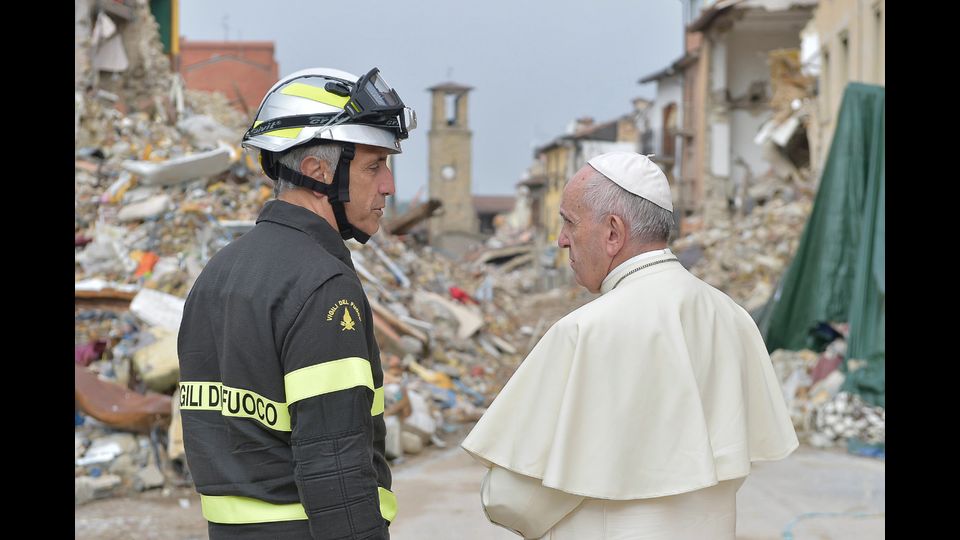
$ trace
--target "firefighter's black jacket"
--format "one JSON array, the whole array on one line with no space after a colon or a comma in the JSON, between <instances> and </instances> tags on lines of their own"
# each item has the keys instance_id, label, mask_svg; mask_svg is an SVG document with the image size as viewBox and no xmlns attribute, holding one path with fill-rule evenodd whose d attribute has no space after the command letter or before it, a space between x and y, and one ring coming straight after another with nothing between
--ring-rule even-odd
<instances>
[{"instance_id":1,"label":"firefighter's black jacket","mask_svg":"<svg viewBox=\"0 0 960 540\"><path fill-rule=\"evenodd\" d=\"M180 400L186 457L210 526L211 538L389 538L387 526L395 513L390 471L384 455L383 374L373 332L372 313L347 249L337 232L323 219L307 209L275 199L264 206L254 228L215 254L200 274L186 300L178 340L180 368Z\"/></svg>"}]
</instances>

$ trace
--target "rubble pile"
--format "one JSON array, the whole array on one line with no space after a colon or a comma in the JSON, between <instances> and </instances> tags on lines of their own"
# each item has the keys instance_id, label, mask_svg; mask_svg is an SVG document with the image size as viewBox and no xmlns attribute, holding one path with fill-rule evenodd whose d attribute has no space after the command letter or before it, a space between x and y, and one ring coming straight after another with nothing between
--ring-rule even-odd
<instances>
[{"instance_id":1,"label":"rubble pile","mask_svg":"<svg viewBox=\"0 0 960 540\"><path fill-rule=\"evenodd\" d=\"M774 197L765 204L756 208L744 218L692 233L675 241L670 247L689 268L692 273L726 293L749 312L761 307L770 297L777 281L786 270L798 246L805 225L812 208L812 194L801 191L793 191L793 201L783 196Z\"/></svg>"},{"instance_id":2,"label":"rubble pile","mask_svg":"<svg viewBox=\"0 0 960 540\"><path fill-rule=\"evenodd\" d=\"M768 54L768 62L772 91L770 106L775 112L773 119L777 124L784 122L801 106L796 102L808 99L814 95L814 87L816 83L816 77L803 74L799 48L771 50Z\"/></svg>"},{"instance_id":3,"label":"rubble pile","mask_svg":"<svg viewBox=\"0 0 960 540\"><path fill-rule=\"evenodd\" d=\"M245 130L250 127L248 115L242 113L230 104L228 98L219 92L211 92L188 89L185 92L185 104L187 111L196 114L205 114L221 125L233 131L233 136L231 140L238 141Z\"/></svg>"},{"instance_id":4,"label":"rubble pile","mask_svg":"<svg viewBox=\"0 0 960 540\"><path fill-rule=\"evenodd\" d=\"M807 349L798 351L776 350L770 355L773 366L780 382L788 409L799 439L819 448L838 446L853 440L869 445L883 445L885 441L885 410L881 407L873 407L865 403L857 396L841 390L846 375L839 369L846 352L846 337L850 328L846 324L832 324L840 335L820 353ZM855 360L849 360L848 369L857 369L860 364Z\"/></svg>"},{"instance_id":5,"label":"rubble pile","mask_svg":"<svg viewBox=\"0 0 960 540\"><path fill-rule=\"evenodd\" d=\"M164 96L170 92L174 77L171 72L170 60L163 52L158 23L150 12L150 3L145 0L128 1L117 7L122 11L109 11L91 0L77 0L75 14L75 28L76 60L75 91L82 92L86 89L100 89L116 95L124 107L135 107L141 110L152 108L155 113L168 116L167 105L163 103Z\"/></svg>"},{"instance_id":6,"label":"rubble pile","mask_svg":"<svg viewBox=\"0 0 960 540\"><path fill-rule=\"evenodd\" d=\"M150 3L145 0L137 0L134 18L129 24L133 26L124 33L132 38L128 40L128 54L131 58L130 67L123 78L125 91L130 101L134 102L146 99L156 101L161 96L170 91L172 80L170 60L164 53L159 31L159 25L150 12Z\"/></svg>"},{"instance_id":7,"label":"rubble pile","mask_svg":"<svg viewBox=\"0 0 960 540\"><path fill-rule=\"evenodd\" d=\"M75 436L75 485L75 504L81 504L92 500L113 496L130 490L139 491L163 487L165 480L164 474L157 465L158 450L149 436L118 432L100 427L89 426L81 432L78 427ZM78 423L85 421L78 417Z\"/></svg>"},{"instance_id":8,"label":"rubble pile","mask_svg":"<svg viewBox=\"0 0 960 540\"><path fill-rule=\"evenodd\" d=\"M352 256L374 309L375 326L382 351L405 357L405 364L419 379L419 389L433 397L449 422L474 421L513 372L526 352L525 347L535 329L516 317L524 309L517 302L534 281L531 268L502 272L492 265L456 263L433 252L430 248L409 243L399 238L380 234L364 246L350 242Z\"/></svg>"}]
</instances>

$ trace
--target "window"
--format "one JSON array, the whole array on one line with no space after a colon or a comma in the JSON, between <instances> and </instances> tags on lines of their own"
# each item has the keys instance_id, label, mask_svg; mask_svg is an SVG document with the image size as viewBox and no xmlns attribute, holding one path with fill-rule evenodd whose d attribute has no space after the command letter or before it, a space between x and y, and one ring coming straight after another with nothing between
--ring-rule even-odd
<instances>
[{"instance_id":1,"label":"window","mask_svg":"<svg viewBox=\"0 0 960 540\"><path fill-rule=\"evenodd\" d=\"M458 95L454 94L445 94L445 108L447 125L452 126L456 124L457 120L457 113Z\"/></svg>"},{"instance_id":2,"label":"window","mask_svg":"<svg viewBox=\"0 0 960 540\"><path fill-rule=\"evenodd\" d=\"M676 120L677 114L677 108L676 103L671 103L663 109L662 142L662 152L665 157L673 157L675 154L675 140L677 132L677 124Z\"/></svg>"}]
</instances>

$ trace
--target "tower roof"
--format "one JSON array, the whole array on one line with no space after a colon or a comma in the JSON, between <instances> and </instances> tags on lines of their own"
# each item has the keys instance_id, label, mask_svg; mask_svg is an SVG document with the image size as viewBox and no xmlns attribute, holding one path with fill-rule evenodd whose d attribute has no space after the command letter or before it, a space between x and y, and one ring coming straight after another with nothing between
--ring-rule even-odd
<instances>
[{"instance_id":1,"label":"tower roof","mask_svg":"<svg viewBox=\"0 0 960 540\"><path fill-rule=\"evenodd\" d=\"M452 92L464 92L469 91L473 89L473 87L468 86L453 82L445 82L426 89L433 92L439 91Z\"/></svg>"}]
</instances>

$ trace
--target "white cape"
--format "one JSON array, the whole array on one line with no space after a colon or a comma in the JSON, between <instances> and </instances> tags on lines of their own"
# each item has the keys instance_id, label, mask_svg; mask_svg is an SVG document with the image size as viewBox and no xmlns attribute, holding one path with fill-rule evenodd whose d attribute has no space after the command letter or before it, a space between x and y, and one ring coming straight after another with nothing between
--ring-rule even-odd
<instances>
[{"instance_id":1,"label":"white cape","mask_svg":"<svg viewBox=\"0 0 960 540\"><path fill-rule=\"evenodd\" d=\"M543 486L586 497L623 500L668 496L700 489L749 474L751 461L783 459L799 445L779 385L757 326L746 311L724 294L695 277L674 260L631 272L613 289L554 324L527 357L461 446L480 461L541 480ZM670 252L653 260L674 258Z\"/></svg>"}]
</instances>

